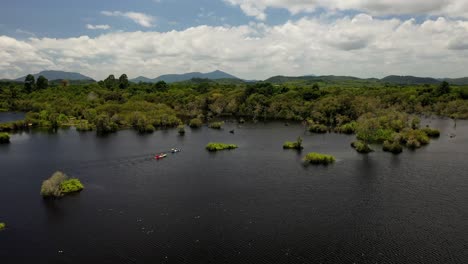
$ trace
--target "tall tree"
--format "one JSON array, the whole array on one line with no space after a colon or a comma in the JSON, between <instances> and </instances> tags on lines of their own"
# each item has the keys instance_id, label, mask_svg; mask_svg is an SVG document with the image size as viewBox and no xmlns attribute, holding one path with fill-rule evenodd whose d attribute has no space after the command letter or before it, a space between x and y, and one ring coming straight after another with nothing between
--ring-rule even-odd
<instances>
[{"instance_id":1,"label":"tall tree","mask_svg":"<svg viewBox=\"0 0 468 264\"><path fill-rule=\"evenodd\" d=\"M437 89L437 93L439 96L442 95L450 93L450 86L448 82L444 81L439 85L439 87Z\"/></svg>"},{"instance_id":2,"label":"tall tree","mask_svg":"<svg viewBox=\"0 0 468 264\"><path fill-rule=\"evenodd\" d=\"M109 75L104 81L104 83L105 87L109 89L113 88L116 84L116 80L114 75Z\"/></svg>"},{"instance_id":3,"label":"tall tree","mask_svg":"<svg viewBox=\"0 0 468 264\"><path fill-rule=\"evenodd\" d=\"M129 82L128 78L126 74L122 74L119 78L119 88L121 89L125 89L129 87Z\"/></svg>"},{"instance_id":4,"label":"tall tree","mask_svg":"<svg viewBox=\"0 0 468 264\"><path fill-rule=\"evenodd\" d=\"M49 84L48 81L48 79L41 75L41 76L38 77L36 85L38 90L43 89L47 89Z\"/></svg>"},{"instance_id":5,"label":"tall tree","mask_svg":"<svg viewBox=\"0 0 468 264\"><path fill-rule=\"evenodd\" d=\"M28 74L25 79L24 84L25 91L29 93L30 92L34 89L35 85L35 77L33 75L29 74Z\"/></svg>"},{"instance_id":6,"label":"tall tree","mask_svg":"<svg viewBox=\"0 0 468 264\"><path fill-rule=\"evenodd\" d=\"M168 90L168 86L166 82L164 81L161 81L157 82L154 86L155 90L158 91L166 91Z\"/></svg>"}]
</instances>

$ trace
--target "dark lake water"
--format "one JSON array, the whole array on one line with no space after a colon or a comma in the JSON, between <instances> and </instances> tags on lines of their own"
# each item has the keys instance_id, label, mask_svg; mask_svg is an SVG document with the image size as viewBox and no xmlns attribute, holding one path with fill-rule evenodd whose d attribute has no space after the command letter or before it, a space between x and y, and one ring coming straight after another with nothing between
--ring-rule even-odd
<instances>
[{"instance_id":1,"label":"dark lake water","mask_svg":"<svg viewBox=\"0 0 468 264\"><path fill-rule=\"evenodd\" d=\"M451 120L431 120L431 125L442 130L442 137L416 152L406 151L398 156L378 151L367 156L358 154L348 146L355 137L335 134L319 135L305 134L302 125L285 126L281 123L228 125L221 131L204 128L197 130L188 129L185 137L178 136L176 130L160 131L150 135L140 135L132 131L124 131L105 137L97 137L93 132L81 134L71 129L52 134L36 132L12 135L11 144L0 146L0 222L8 223L8 228L0 233L0 263L152 263L468 263L468 121L459 121L455 129ZM44 201L39 194L41 182L58 169L81 179L86 188L82 193L54 201ZM337 162L330 166L302 166L301 157L310 150L337 156ZM210 140L239 144L238 150L209 154L204 148ZM281 149L284 140L293 140L300 135L304 137L305 149L302 154ZM182 152L159 161L151 159L155 153L168 150L174 147L182 148ZM235 135L227 132L235 127Z\"/></svg>"}]
</instances>

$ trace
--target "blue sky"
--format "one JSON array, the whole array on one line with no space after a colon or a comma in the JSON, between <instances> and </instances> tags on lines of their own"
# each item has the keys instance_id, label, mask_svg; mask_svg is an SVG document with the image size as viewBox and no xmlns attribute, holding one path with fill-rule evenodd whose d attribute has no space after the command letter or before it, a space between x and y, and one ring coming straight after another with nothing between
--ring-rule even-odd
<instances>
[{"instance_id":1,"label":"blue sky","mask_svg":"<svg viewBox=\"0 0 468 264\"><path fill-rule=\"evenodd\" d=\"M180 30L199 25L210 25L215 26L230 25L234 26L246 24L255 19L244 14L240 8L218 0L163 0L159 1L151 0L85 0L75 1L53 0L6 0L0 10L0 34L24 38L28 38L33 34L38 37L64 38L84 35L93 36L99 35L103 32L85 28L87 24L98 25L111 25L111 31L135 31L139 30L146 31L161 31ZM130 11L142 13L155 17L154 27L146 28L121 17L111 17L100 14L104 10L115 11ZM286 10L277 9L268 11L269 15L267 24L279 24L283 23L292 16Z\"/></svg>"},{"instance_id":2,"label":"blue sky","mask_svg":"<svg viewBox=\"0 0 468 264\"><path fill-rule=\"evenodd\" d=\"M391 74L442 77L458 77L468 75L465 70L468 66L468 1L464 0L294 0L88 0L75 1L55 0L3 0L0 12L0 78L12 78L45 70L63 70L80 72L96 79L102 79L108 75L126 73L131 77L140 76L155 77L162 74L196 71L206 72L219 69L246 79L263 79L275 75L350 75L360 77L383 77Z\"/></svg>"}]
</instances>

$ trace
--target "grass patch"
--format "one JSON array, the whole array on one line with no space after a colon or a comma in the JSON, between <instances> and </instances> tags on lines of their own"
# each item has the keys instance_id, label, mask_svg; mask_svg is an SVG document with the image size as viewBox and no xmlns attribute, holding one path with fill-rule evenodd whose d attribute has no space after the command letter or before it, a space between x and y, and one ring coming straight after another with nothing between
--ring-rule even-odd
<instances>
[{"instance_id":1,"label":"grass patch","mask_svg":"<svg viewBox=\"0 0 468 264\"><path fill-rule=\"evenodd\" d=\"M360 140L353 142L352 141L351 145L358 153L365 154L372 152L374 152L373 151L368 144L367 144L362 141L358 141Z\"/></svg>"},{"instance_id":2,"label":"grass patch","mask_svg":"<svg viewBox=\"0 0 468 264\"><path fill-rule=\"evenodd\" d=\"M0 224L0 231L6 228L6 224L2 222Z\"/></svg>"},{"instance_id":3,"label":"grass patch","mask_svg":"<svg viewBox=\"0 0 468 264\"><path fill-rule=\"evenodd\" d=\"M292 149L301 150L303 149L302 142L302 138L300 137L299 136L296 142L294 142L286 141L283 145L283 149Z\"/></svg>"},{"instance_id":4,"label":"grass patch","mask_svg":"<svg viewBox=\"0 0 468 264\"><path fill-rule=\"evenodd\" d=\"M316 133L323 134L328 132L328 128L327 126L315 123L313 124L309 124L309 131L312 133Z\"/></svg>"},{"instance_id":5,"label":"grass patch","mask_svg":"<svg viewBox=\"0 0 468 264\"><path fill-rule=\"evenodd\" d=\"M318 164L326 165L331 164L335 162L335 157L329 155L317 153L309 153L304 157L304 161L309 163L311 164L315 164L320 165Z\"/></svg>"},{"instance_id":6,"label":"grass patch","mask_svg":"<svg viewBox=\"0 0 468 264\"><path fill-rule=\"evenodd\" d=\"M212 151L229 150L238 148L238 146L234 144L215 143L209 143L210 144L207 144L206 148L208 151Z\"/></svg>"},{"instance_id":7,"label":"grass patch","mask_svg":"<svg viewBox=\"0 0 468 264\"><path fill-rule=\"evenodd\" d=\"M5 133L0 133L0 144L5 144L10 143L10 138L9 134Z\"/></svg>"}]
</instances>

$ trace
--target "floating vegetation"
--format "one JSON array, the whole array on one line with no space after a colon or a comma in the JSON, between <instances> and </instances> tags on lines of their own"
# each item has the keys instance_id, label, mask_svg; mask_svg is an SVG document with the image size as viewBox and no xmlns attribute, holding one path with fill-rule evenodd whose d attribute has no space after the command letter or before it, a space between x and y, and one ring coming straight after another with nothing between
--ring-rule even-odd
<instances>
[{"instance_id":1,"label":"floating vegetation","mask_svg":"<svg viewBox=\"0 0 468 264\"><path fill-rule=\"evenodd\" d=\"M365 154L373 152L369 145L362 141L358 141L360 140L353 142L352 141L351 145L356 151L362 154Z\"/></svg>"},{"instance_id":2,"label":"floating vegetation","mask_svg":"<svg viewBox=\"0 0 468 264\"><path fill-rule=\"evenodd\" d=\"M190 120L189 125L192 128L199 128L203 125L203 121L199 118L194 118Z\"/></svg>"},{"instance_id":3,"label":"floating vegetation","mask_svg":"<svg viewBox=\"0 0 468 264\"><path fill-rule=\"evenodd\" d=\"M41 190L40 194L44 197L61 197L67 194L71 193L78 192L85 188L79 180L74 178L68 179L68 176L62 172L58 171L53 174L50 178L46 180L42 183Z\"/></svg>"},{"instance_id":4,"label":"floating vegetation","mask_svg":"<svg viewBox=\"0 0 468 264\"><path fill-rule=\"evenodd\" d=\"M304 157L304 161L311 164L320 165L327 165L331 164L335 162L335 157L329 155L317 153L309 153Z\"/></svg>"},{"instance_id":5,"label":"floating vegetation","mask_svg":"<svg viewBox=\"0 0 468 264\"><path fill-rule=\"evenodd\" d=\"M301 137L297 137L299 138L295 141L297 142L290 142L288 141L284 143L283 148L286 149L291 149L302 150L303 148L302 143L302 139Z\"/></svg>"},{"instance_id":6,"label":"floating vegetation","mask_svg":"<svg viewBox=\"0 0 468 264\"><path fill-rule=\"evenodd\" d=\"M234 144L215 143L209 143L210 144L207 144L206 148L208 151L212 151L229 150L238 148L238 146Z\"/></svg>"},{"instance_id":7,"label":"floating vegetation","mask_svg":"<svg viewBox=\"0 0 468 264\"><path fill-rule=\"evenodd\" d=\"M0 144L5 144L10 143L10 138L9 134L5 133L0 133Z\"/></svg>"},{"instance_id":8,"label":"floating vegetation","mask_svg":"<svg viewBox=\"0 0 468 264\"><path fill-rule=\"evenodd\" d=\"M209 124L209 127L213 129L221 129L224 124L224 122L213 122Z\"/></svg>"}]
</instances>

